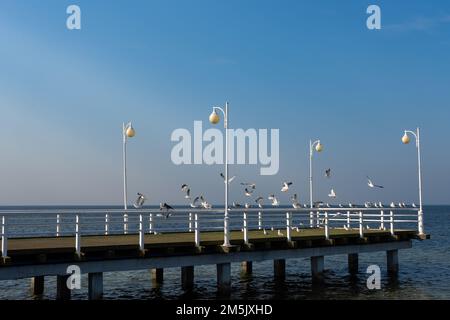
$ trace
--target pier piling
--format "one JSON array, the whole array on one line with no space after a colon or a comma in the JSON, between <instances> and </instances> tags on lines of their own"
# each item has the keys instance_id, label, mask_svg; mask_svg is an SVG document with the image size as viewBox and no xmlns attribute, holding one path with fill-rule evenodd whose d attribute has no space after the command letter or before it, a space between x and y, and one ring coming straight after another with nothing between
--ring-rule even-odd
<instances>
[{"instance_id":1,"label":"pier piling","mask_svg":"<svg viewBox=\"0 0 450 320\"><path fill-rule=\"evenodd\" d=\"M253 261L243 261L241 264L241 269L243 274L248 275L252 274Z\"/></svg>"},{"instance_id":2,"label":"pier piling","mask_svg":"<svg viewBox=\"0 0 450 320\"><path fill-rule=\"evenodd\" d=\"M163 283L164 273L164 269L162 268L157 268L155 269L151 269L152 281L155 286L158 286L162 284Z\"/></svg>"},{"instance_id":3,"label":"pier piling","mask_svg":"<svg viewBox=\"0 0 450 320\"><path fill-rule=\"evenodd\" d=\"M350 274L353 275L357 274L358 273L359 265L359 257L357 253L350 253L352 254L348 254L348 269Z\"/></svg>"},{"instance_id":4,"label":"pier piling","mask_svg":"<svg viewBox=\"0 0 450 320\"><path fill-rule=\"evenodd\" d=\"M194 284L194 266L187 266L185 267L181 267L181 275L182 289L185 290L190 290L193 288Z\"/></svg>"},{"instance_id":5,"label":"pier piling","mask_svg":"<svg viewBox=\"0 0 450 320\"><path fill-rule=\"evenodd\" d=\"M311 268L312 278L313 282L318 282L323 281L324 261L324 256L312 256L311 259Z\"/></svg>"},{"instance_id":6,"label":"pier piling","mask_svg":"<svg viewBox=\"0 0 450 320\"><path fill-rule=\"evenodd\" d=\"M36 276L32 278L31 279L31 290L33 295L42 295L44 292L44 282L45 284L44 276Z\"/></svg>"},{"instance_id":7,"label":"pier piling","mask_svg":"<svg viewBox=\"0 0 450 320\"><path fill-rule=\"evenodd\" d=\"M71 291L68 287L67 285L67 281L69 277L69 275L57 275L56 292L56 299L59 300L70 300L71 296Z\"/></svg>"},{"instance_id":8,"label":"pier piling","mask_svg":"<svg viewBox=\"0 0 450 320\"><path fill-rule=\"evenodd\" d=\"M217 264L217 284L219 292L224 293L229 293L231 289L231 263L219 263L221 264Z\"/></svg>"},{"instance_id":9,"label":"pier piling","mask_svg":"<svg viewBox=\"0 0 450 320\"><path fill-rule=\"evenodd\" d=\"M395 276L397 275L399 270L398 255L398 250L389 250L385 253L387 253L387 265L388 273L393 276Z\"/></svg>"},{"instance_id":10,"label":"pier piling","mask_svg":"<svg viewBox=\"0 0 450 320\"><path fill-rule=\"evenodd\" d=\"M283 259L276 259L278 260L274 260L274 279L278 281L284 281L285 279L285 260Z\"/></svg>"},{"instance_id":11,"label":"pier piling","mask_svg":"<svg viewBox=\"0 0 450 320\"><path fill-rule=\"evenodd\" d=\"M102 271L97 273L89 273L88 276L88 290L89 300L99 300L103 298L103 275Z\"/></svg>"}]
</instances>

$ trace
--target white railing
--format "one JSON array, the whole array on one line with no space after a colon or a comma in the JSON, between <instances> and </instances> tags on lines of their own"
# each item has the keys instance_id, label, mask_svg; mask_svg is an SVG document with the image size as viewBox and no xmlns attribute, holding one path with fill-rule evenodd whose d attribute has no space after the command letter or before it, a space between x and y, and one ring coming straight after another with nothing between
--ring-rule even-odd
<instances>
[{"instance_id":1,"label":"white railing","mask_svg":"<svg viewBox=\"0 0 450 320\"><path fill-rule=\"evenodd\" d=\"M206 210L189 208L172 210L168 212L152 209L129 210L109 209L79 210L71 209L55 210L0 210L1 224L1 249L2 257L7 257L8 249L8 238L53 237L75 237L75 253L81 255L82 236L94 235L133 234L139 234L138 246L143 252L145 245L145 235L162 233L193 232L193 242L196 246L200 246L202 232L223 231L223 209L214 209ZM230 222L230 230L242 231L244 244L250 244L250 230L264 230L265 235L271 231L276 231L275 235L285 237L288 242L292 240L293 230L310 229L310 216L315 218L315 228L323 229L324 239L330 239L330 229L344 229L357 231L362 239L369 229L387 230L384 225L388 224L390 233L394 236L395 230L395 225L402 224L403 228L416 229L418 222L418 208L303 208L299 209L287 208L240 208L229 210ZM385 211L390 212L387 216Z\"/></svg>"}]
</instances>

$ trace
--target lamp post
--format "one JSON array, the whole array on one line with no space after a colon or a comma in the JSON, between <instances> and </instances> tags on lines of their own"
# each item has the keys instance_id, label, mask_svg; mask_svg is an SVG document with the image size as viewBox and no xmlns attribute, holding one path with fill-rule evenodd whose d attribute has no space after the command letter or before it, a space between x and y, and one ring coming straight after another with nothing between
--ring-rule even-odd
<instances>
[{"instance_id":1,"label":"lamp post","mask_svg":"<svg viewBox=\"0 0 450 320\"><path fill-rule=\"evenodd\" d=\"M321 140L317 140L313 142L310 140L309 148L310 162L310 172L309 176L310 188L310 207L312 210L313 206L313 171L312 164L314 149L316 152L320 152L323 150L323 146L320 141ZM310 216L310 227L313 227L314 223L313 222L313 213L311 209ZM317 219L317 223L319 222Z\"/></svg>"},{"instance_id":2,"label":"lamp post","mask_svg":"<svg viewBox=\"0 0 450 320\"><path fill-rule=\"evenodd\" d=\"M126 155L127 151L127 142L128 138L131 138L135 136L135 131L133 127L131 122L127 123L128 124L123 123L122 133L123 137L123 190L124 210L126 211L127 209L127 159ZM128 216L125 211L124 215L124 233L127 233L128 229Z\"/></svg>"},{"instance_id":3,"label":"lamp post","mask_svg":"<svg viewBox=\"0 0 450 320\"><path fill-rule=\"evenodd\" d=\"M409 130L405 130L402 138L402 142L407 145L410 141L409 133L415 137L416 141L417 154L418 162L418 180L419 196L419 200L418 223L418 230L420 235L424 234L423 218L423 214L422 191L422 182L421 165L421 161L420 138L420 129L418 128L417 127L416 132Z\"/></svg>"},{"instance_id":4,"label":"lamp post","mask_svg":"<svg viewBox=\"0 0 450 320\"><path fill-rule=\"evenodd\" d=\"M228 247L230 246L229 224L228 205L228 188L229 184L228 177L228 147L229 149L228 142L228 102L226 102L224 109L220 107L213 107L212 112L209 117L209 121L213 124L216 124L220 122L220 118L216 110L220 110L224 116L225 141L225 195L224 218L224 242L223 246Z\"/></svg>"}]
</instances>

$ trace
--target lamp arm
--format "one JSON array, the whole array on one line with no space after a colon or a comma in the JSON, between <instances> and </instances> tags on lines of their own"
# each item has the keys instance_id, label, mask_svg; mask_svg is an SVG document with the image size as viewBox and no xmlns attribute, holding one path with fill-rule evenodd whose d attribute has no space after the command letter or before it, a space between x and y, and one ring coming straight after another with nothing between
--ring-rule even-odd
<instances>
[{"instance_id":1,"label":"lamp arm","mask_svg":"<svg viewBox=\"0 0 450 320\"><path fill-rule=\"evenodd\" d=\"M409 130L405 130L405 133L408 133L414 136L416 141L416 147L418 147L419 141L419 139L417 133L413 131Z\"/></svg>"}]
</instances>

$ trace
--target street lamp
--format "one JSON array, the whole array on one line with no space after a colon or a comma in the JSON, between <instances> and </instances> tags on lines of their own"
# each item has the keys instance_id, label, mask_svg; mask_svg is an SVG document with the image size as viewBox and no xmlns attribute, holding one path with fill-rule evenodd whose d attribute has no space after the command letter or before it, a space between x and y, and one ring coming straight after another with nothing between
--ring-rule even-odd
<instances>
[{"instance_id":1,"label":"street lamp","mask_svg":"<svg viewBox=\"0 0 450 320\"><path fill-rule=\"evenodd\" d=\"M127 147L126 149L128 137L129 138L131 138L135 136L135 131L133 127L131 122L127 123L128 124L123 123L122 136L123 134L123 194L124 206L124 210L127 210L127 159L126 155ZM126 212L124 214L124 233L127 233L128 229L128 216Z\"/></svg>"},{"instance_id":2,"label":"street lamp","mask_svg":"<svg viewBox=\"0 0 450 320\"><path fill-rule=\"evenodd\" d=\"M209 117L209 121L213 124L218 124L220 121L220 117L216 110L221 111L224 116L225 142L225 195L224 218L224 242L223 247L230 247L229 220L228 209L228 188L229 184L228 177L228 129L228 102L226 102L224 109L220 107L213 107L212 112Z\"/></svg>"},{"instance_id":3,"label":"street lamp","mask_svg":"<svg viewBox=\"0 0 450 320\"><path fill-rule=\"evenodd\" d=\"M416 132L408 130L405 130L402 138L402 142L407 145L410 141L409 133L410 134L414 136L416 140L416 144L418 161L418 174L419 194L419 200L418 223L418 230L420 235L424 235L423 218L423 214L422 191L422 182L421 165L421 161L420 138L420 129L418 128L417 127Z\"/></svg>"},{"instance_id":4,"label":"street lamp","mask_svg":"<svg viewBox=\"0 0 450 320\"><path fill-rule=\"evenodd\" d=\"M310 139L310 149L309 147L310 154L309 152L310 158L310 173L309 177L310 187L310 207L312 210L313 206L313 175L312 162L314 150L317 152L321 152L323 150L323 146L320 141L321 140L317 140L313 142ZM310 227L313 227L314 223L313 222L313 213L311 210L310 215ZM319 223L319 219L317 219L317 224Z\"/></svg>"}]
</instances>

